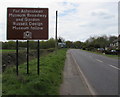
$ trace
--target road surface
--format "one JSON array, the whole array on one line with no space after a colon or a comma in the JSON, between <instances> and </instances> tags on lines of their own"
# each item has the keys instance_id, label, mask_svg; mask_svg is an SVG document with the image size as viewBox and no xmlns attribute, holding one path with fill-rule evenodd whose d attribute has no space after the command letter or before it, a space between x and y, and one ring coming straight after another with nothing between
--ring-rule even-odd
<instances>
[{"instance_id":1,"label":"road surface","mask_svg":"<svg viewBox=\"0 0 120 97\"><path fill-rule=\"evenodd\" d=\"M63 75L64 75L63 79L63 83L61 85L60 91L60 95L91 95L91 94L87 86L86 87L86 82L85 84L84 80L81 75L78 68L77 69L77 65L75 63L73 58L72 57L70 52L72 51L68 50L66 55L66 59L64 69Z\"/></svg>"},{"instance_id":2,"label":"road surface","mask_svg":"<svg viewBox=\"0 0 120 97\"><path fill-rule=\"evenodd\" d=\"M77 49L70 49L69 52L73 58L75 62L75 65L76 63L84 75L87 81L86 81L92 91L93 91L98 95L118 95L118 71L120 70L118 66L118 60L116 59L110 58L105 56L92 53L84 51Z\"/></svg>"}]
</instances>

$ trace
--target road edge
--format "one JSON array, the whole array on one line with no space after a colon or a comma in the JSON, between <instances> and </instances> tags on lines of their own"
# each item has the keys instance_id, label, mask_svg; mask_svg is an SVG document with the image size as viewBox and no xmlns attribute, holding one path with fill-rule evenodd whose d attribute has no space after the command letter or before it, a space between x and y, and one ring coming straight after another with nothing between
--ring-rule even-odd
<instances>
[{"instance_id":1,"label":"road edge","mask_svg":"<svg viewBox=\"0 0 120 97\"><path fill-rule=\"evenodd\" d=\"M90 84L89 83L83 72L77 62L75 58L74 58L72 53L70 53L72 57L73 60L78 68L78 70L81 76L84 81L83 83L85 84L89 91L91 95L95 95L93 96L97 95L97 94Z\"/></svg>"}]
</instances>

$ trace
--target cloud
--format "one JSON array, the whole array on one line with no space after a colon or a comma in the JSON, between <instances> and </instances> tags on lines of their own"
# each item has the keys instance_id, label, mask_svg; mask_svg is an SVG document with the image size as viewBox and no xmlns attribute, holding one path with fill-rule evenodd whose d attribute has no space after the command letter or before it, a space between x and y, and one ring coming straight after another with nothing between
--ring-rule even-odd
<instances>
[{"instance_id":1,"label":"cloud","mask_svg":"<svg viewBox=\"0 0 120 97\"><path fill-rule=\"evenodd\" d=\"M105 9L95 9L97 10L93 10L91 13L91 15L95 17L98 16L100 18L109 19L110 18L114 18L115 17L114 14L109 13L109 11Z\"/></svg>"},{"instance_id":2,"label":"cloud","mask_svg":"<svg viewBox=\"0 0 120 97\"><path fill-rule=\"evenodd\" d=\"M70 2L63 1L65 2L56 2L57 10L59 10L59 16L65 16L71 14L75 14L77 10L77 6L78 8L79 4Z\"/></svg>"},{"instance_id":3,"label":"cloud","mask_svg":"<svg viewBox=\"0 0 120 97\"><path fill-rule=\"evenodd\" d=\"M107 35L117 35L118 31L117 30L117 9L117 3L112 3L108 2L110 3L79 3L79 6L75 9L77 10L75 14L65 15L67 16L61 17L60 16L60 21L61 21L59 25L60 25L59 31L60 35L65 37L66 39L70 39L74 41L75 41L79 40L84 41L91 36ZM93 12L97 14L93 16L91 13ZM111 18L108 18L109 17ZM63 33L64 32L66 33Z\"/></svg>"},{"instance_id":4,"label":"cloud","mask_svg":"<svg viewBox=\"0 0 120 97\"><path fill-rule=\"evenodd\" d=\"M59 14L59 16L65 16L69 14L70 13L74 14L76 12L76 8L71 8L73 9L69 9L64 11Z\"/></svg>"},{"instance_id":5,"label":"cloud","mask_svg":"<svg viewBox=\"0 0 120 97\"><path fill-rule=\"evenodd\" d=\"M25 0L27 1L21 0L14 1L12 0L4 0L0 6L1 17L0 18L0 25L4 25L2 26L4 27L0 28L0 35L3 37L0 37L0 39L5 40L6 40L6 8L9 7L31 7L35 8L40 7L48 7L49 9L49 38L54 37L55 37L55 21L56 9L58 12L58 35L66 39L64 40L78 41L76 40L84 41L91 36L98 35L105 35L103 34L109 35L113 35L111 34L117 35L118 31L117 33L117 1L116 3L114 2L101 2L103 3L97 2L85 2L82 0L41 0ZM84 0L86 1L88 0ZM81 1L83 2L80 2Z\"/></svg>"},{"instance_id":6,"label":"cloud","mask_svg":"<svg viewBox=\"0 0 120 97\"><path fill-rule=\"evenodd\" d=\"M6 39L5 37L6 35L5 31L6 33L5 28L5 24L4 23L0 23L0 34L1 38L0 36L0 41L2 41Z\"/></svg>"}]
</instances>

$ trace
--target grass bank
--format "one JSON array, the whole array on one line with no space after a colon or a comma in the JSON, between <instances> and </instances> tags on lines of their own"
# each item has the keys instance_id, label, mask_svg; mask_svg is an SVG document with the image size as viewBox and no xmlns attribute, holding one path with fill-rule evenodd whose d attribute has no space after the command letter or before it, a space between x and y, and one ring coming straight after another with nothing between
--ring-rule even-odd
<instances>
[{"instance_id":1,"label":"grass bank","mask_svg":"<svg viewBox=\"0 0 120 97\"><path fill-rule=\"evenodd\" d=\"M16 64L16 60L15 62L16 58L16 50L3 50L2 53L2 70L4 71L5 70L7 66L11 66ZM20 64L24 64L22 63L26 62L27 58L26 57L26 52L28 51L24 50L19 50L18 57L19 61L18 59L19 63ZM51 49L40 49L40 56L44 56L50 54L48 53L54 52L55 49L53 48L49 48ZM29 53L29 59L31 60L37 58L37 50L31 50L30 48Z\"/></svg>"},{"instance_id":2,"label":"grass bank","mask_svg":"<svg viewBox=\"0 0 120 97\"><path fill-rule=\"evenodd\" d=\"M16 70L14 66L7 68L3 74L3 95L58 95L59 93L59 88L62 81L62 73L64 65L64 62L66 57L66 53L67 49L61 49L63 50L58 50L58 52L56 53L50 53L50 54L46 56L42 56L40 59L40 75L37 75L37 59L32 60L29 64L30 64L29 69L30 67L30 73L28 76L26 73L26 63L23 64L19 66L19 76L16 76Z\"/></svg>"}]
</instances>

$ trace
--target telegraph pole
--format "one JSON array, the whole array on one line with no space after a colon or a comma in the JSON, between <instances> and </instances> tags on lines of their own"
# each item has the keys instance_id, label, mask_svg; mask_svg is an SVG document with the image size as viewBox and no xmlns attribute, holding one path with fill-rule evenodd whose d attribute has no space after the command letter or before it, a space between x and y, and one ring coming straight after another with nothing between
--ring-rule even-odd
<instances>
[{"instance_id":1,"label":"telegraph pole","mask_svg":"<svg viewBox=\"0 0 120 97\"><path fill-rule=\"evenodd\" d=\"M55 41L56 39L55 45L55 49L57 53L58 40L57 42L57 23L58 11L56 11L56 30Z\"/></svg>"}]
</instances>

